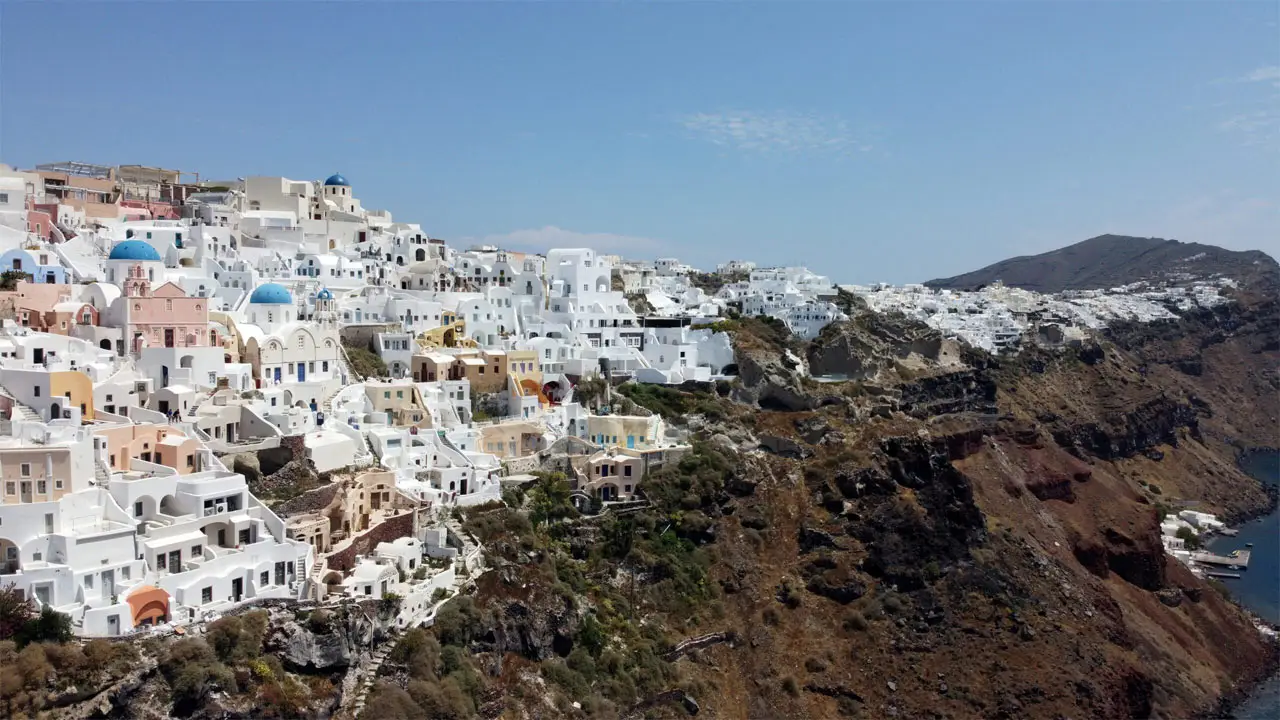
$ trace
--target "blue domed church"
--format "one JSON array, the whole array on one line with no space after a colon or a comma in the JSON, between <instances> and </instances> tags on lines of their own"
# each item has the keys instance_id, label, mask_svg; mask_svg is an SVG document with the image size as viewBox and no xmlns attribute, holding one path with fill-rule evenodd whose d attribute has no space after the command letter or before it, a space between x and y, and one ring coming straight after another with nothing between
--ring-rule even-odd
<instances>
[{"instance_id":1,"label":"blue domed church","mask_svg":"<svg viewBox=\"0 0 1280 720\"><path fill-rule=\"evenodd\" d=\"M253 367L259 388L268 389L278 386L286 387L285 400L287 405L308 407L320 401L342 382L339 364L339 336L335 313L319 314L315 322L300 321L301 308L290 289L276 282L266 282L259 285L251 292L245 314L246 322L238 324L242 345L242 357Z\"/></svg>"}]
</instances>

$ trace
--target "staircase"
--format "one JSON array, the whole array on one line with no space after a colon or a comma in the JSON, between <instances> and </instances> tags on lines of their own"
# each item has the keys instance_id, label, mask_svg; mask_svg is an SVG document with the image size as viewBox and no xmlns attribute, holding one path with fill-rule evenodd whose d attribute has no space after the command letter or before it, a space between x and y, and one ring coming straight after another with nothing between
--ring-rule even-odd
<instances>
[{"instance_id":1,"label":"staircase","mask_svg":"<svg viewBox=\"0 0 1280 720\"><path fill-rule=\"evenodd\" d=\"M42 420L39 414L33 409L26 405L19 402L15 399L12 403L12 419L27 422L41 422Z\"/></svg>"},{"instance_id":2,"label":"staircase","mask_svg":"<svg viewBox=\"0 0 1280 720\"><path fill-rule=\"evenodd\" d=\"M364 670L364 676L356 691L355 700L352 706L353 717L359 717L365 706L368 695L372 689L377 677L377 673L383 663L394 647L398 638L398 633L392 633L371 657L369 663Z\"/></svg>"},{"instance_id":3,"label":"staircase","mask_svg":"<svg viewBox=\"0 0 1280 720\"><path fill-rule=\"evenodd\" d=\"M110 473L106 465L99 459L95 459L94 463L95 473L95 481L97 486L105 488L109 485L110 477Z\"/></svg>"},{"instance_id":4,"label":"staircase","mask_svg":"<svg viewBox=\"0 0 1280 720\"><path fill-rule=\"evenodd\" d=\"M321 592L320 588L324 587L322 580L326 565L325 561L321 558L317 558L311 568L308 577L315 589L316 599L323 599L324 593Z\"/></svg>"}]
</instances>

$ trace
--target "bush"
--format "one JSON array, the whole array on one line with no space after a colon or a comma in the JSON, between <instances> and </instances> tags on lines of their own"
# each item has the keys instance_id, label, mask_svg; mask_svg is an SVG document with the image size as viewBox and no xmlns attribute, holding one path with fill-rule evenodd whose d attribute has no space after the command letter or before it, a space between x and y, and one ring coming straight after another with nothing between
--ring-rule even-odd
<instances>
[{"instance_id":1,"label":"bush","mask_svg":"<svg viewBox=\"0 0 1280 720\"><path fill-rule=\"evenodd\" d=\"M844 621L844 629L861 632L867 630L868 626L868 621L861 612L855 611L851 611L846 617Z\"/></svg>"},{"instance_id":2,"label":"bush","mask_svg":"<svg viewBox=\"0 0 1280 720\"><path fill-rule=\"evenodd\" d=\"M207 640L221 662L242 662L255 658L260 654L268 623L268 614L262 610L254 610L239 616L230 616L221 618L208 625Z\"/></svg>"},{"instance_id":3,"label":"bush","mask_svg":"<svg viewBox=\"0 0 1280 720\"><path fill-rule=\"evenodd\" d=\"M349 345L344 343L343 348L345 349L350 369L357 376L363 378L380 378L389 376L388 368L382 358L365 347Z\"/></svg>"},{"instance_id":4,"label":"bush","mask_svg":"<svg viewBox=\"0 0 1280 720\"><path fill-rule=\"evenodd\" d=\"M208 692L215 688L220 688L229 692L235 692L237 687L233 673L218 661L216 652L202 638L183 638L172 643L160 665L161 672L168 683L176 706L187 711L195 707ZM178 714L187 714L180 710Z\"/></svg>"},{"instance_id":5,"label":"bush","mask_svg":"<svg viewBox=\"0 0 1280 720\"><path fill-rule=\"evenodd\" d=\"M441 643L445 645L464 645L468 644L479 625L480 616L472 598L464 595L455 598L441 607L436 616L434 627Z\"/></svg>"},{"instance_id":6,"label":"bush","mask_svg":"<svg viewBox=\"0 0 1280 720\"><path fill-rule=\"evenodd\" d=\"M414 570L413 577L416 580L425 580L427 576L427 570L426 566L420 566Z\"/></svg>"},{"instance_id":7,"label":"bush","mask_svg":"<svg viewBox=\"0 0 1280 720\"><path fill-rule=\"evenodd\" d=\"M390 655L390 661L406 666L411 678L426 680L437 680L441 674L441 647L435 636L421 627L415 627L407 632L395 646Z\"/></svg>"},{"instance_id":8,"label":"bush","mask_svg":"<svg viewBox=\"0 0 1280 720\"><path fill-rule=\"evenodd\" d=\"M792 696L798 696L800 691L799 684L795 678L791 676L787 676L783 678L781 685L783 691Z\"/></svg>"},{"instance_id":9,"label":"bush","mask_svg":"<svg viewBox=\"0 0 1280 720\"><path fill-rule=\"evenodd\" d=\"M1177 537L1183 539L1185 543L1185 547L1189 550L1199 550L1203 545L1200 537L1193 529L1186 527L1179 527L1176 533Z\"/></svg>"},{"instance_id":10,"label":"bush","mask_svg":"<svg viewBox=\"0 0 1280 720\"><path fill-rule=\"evenodd\" d=\"M475 710L474 702L459 686L456 680L450 677L438 683L420 680L413 680L408 683L408 693L417 706L422 709L427 717L433 719L462 720L473 717Z\"/></svg>"},{"instance_id":11,"label":"bush","mask_svg":"<svg viewBox=\"0 0 1280 720\"><path fill-rule=\"evenodd\" d=\"M387 591L383 593L378 604L378 611L381 615L388 616L393 616L397 614L403 602L403 598L399 594Z\"/></svg>"},{"instance_id":12,"label":"bush","mask_svg":"<svg viewBox=\"0 0 1280 720\"><path fill-rule=\"evenodd\" d=\"M73 636L71 628L72 624L70 616L56 611L47 605L42 607L39 615L25 624L17 633L15 637L20 646L30 643L47 642L62 643L69 642Z\"/></svg>"},{"instance_id":13,"label":"bush","mask_svg":"<svg viewBox=\"0 0 1280 720\"><path fill-rule=\"evenodd\" d=\"M427 714L406 691L388 682L379 679L367 698L366 704L360 716L361 720L427 720Z\"/></svg>"}]
</instances>

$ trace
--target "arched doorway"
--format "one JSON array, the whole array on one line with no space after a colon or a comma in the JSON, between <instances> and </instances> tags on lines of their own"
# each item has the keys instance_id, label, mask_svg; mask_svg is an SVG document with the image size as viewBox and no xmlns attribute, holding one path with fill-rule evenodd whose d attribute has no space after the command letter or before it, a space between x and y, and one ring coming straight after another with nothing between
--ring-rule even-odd
<instances>
[{"instance_id":1,"label":"arched doorway","mask_svg":"<svg viewBox=\"0 0 1280 720\"><path fill-rule=\"evenodd\" d=\"M107 350L112 350L112 344L110 339L104 339L99 342L99 348Z\"/></svg>"},{"instance_id":2,"label":"arched doorway","mask_svg":"<svg viewBox=\"0 0 1280 720\"><path fill-rule=\"evenodd\" d=\"M0 537L0 569L5 574L12 574L17 572L19 568L19 548L13 541Z\"/></svg>"},{"instance_id":3,"label":"arched doorway","mask_svg":"<svg viewBox=\"0 0 1280 720\"><path fill-rule=\"evenodd\" d=\"M416 250L415 257L416 261L425 261L426 257L426 253L425 249L420 248Z\"/></svg>"}]
</instances>

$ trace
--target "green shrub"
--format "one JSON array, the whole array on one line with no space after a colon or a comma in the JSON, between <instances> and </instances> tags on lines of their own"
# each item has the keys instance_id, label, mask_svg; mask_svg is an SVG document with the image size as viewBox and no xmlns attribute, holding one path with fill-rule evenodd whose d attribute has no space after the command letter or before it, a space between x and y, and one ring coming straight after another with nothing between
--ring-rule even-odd
<instances>
[{"instance_id":1,"label":"green shrub","mask_svg":"<svg viewBox=\"0 0 1280 720\"><path fill-rule=\"evenodd\" d=\"M386 681L378 680L367 697L365 706L360 715L361 720L428 720L425 711L408 692Z\"/></svg>"},{"instance_id":2,"label":"green shrub","mask_svg":"<svg viewBox=\"0 0 1280 720\"><path fill-rule=\"evenodd\" d=\"M479 626L480 616L471 597L464 595L456 597L443 605L437 613L434 624L434 628L442 645L467 645Z\"/></svg>"},{"instance_id":3,"label":"green shrub","mask_svg":"<svg viewBox=\"0 0 1280 720\"><path fill-rule=\"evenodd\" d=\"M161 672L170 687L175 704L180 708L193 708L211 689L220 688L228 692L236 692L237 686L233 673L219 661L216 652L201 638L184 638L171 643L160 665Z\"/></svg>"},{"instance_id":4,"label":"green shrub","mask_svg":"<svg viewBox=\"0 0 1280 720\"><path fill-rule=\"evenodd\" d=\"M238 616L227 616L210 623L206 634L207 640L221 662L242 662L256 657L260 654L268 623L268 614L262 610L254 610Z\"/></svg>"},{"instance_id":5,"label":"green shrub","mask_svg":"<svg viewBox=\"0 0 1280 720\"><path fill-rule=\"evenodd\" d=\"M783 678L781 685L783 691L792 696L799 696L800 688L799 684L795 678L791 676L787 676Z\"/></svg>"}]
</instances>

